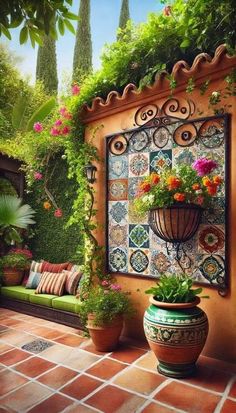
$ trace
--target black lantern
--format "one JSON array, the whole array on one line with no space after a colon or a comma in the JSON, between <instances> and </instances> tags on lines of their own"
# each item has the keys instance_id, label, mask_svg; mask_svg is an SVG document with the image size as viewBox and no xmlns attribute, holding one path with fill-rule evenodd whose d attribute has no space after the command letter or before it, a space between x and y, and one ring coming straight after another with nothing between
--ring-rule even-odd
<instances>
[{"instance_id":1,"label":"black lantern","mask_svg":"<svg viewBox=\"0 0 236 413\"><path fill-rule=\"evenodd\" d=\"M90 163L85 166L85 172L88 182L92 184L93 183L96 181L95 175L97 170L97 167Z\"/></svg>"}]
</instances>

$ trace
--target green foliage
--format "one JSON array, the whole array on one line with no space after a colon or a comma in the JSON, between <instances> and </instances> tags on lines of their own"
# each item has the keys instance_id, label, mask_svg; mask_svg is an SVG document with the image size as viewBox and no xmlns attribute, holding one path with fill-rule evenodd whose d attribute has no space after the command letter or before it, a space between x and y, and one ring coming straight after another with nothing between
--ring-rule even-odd
<instances>
[{"instance_id":1,"label":"green foliage","mask_svg":"<svg viewBox=\"0 0 236 413\"><path fill-rule=\"evenodd\" d=\"M172 276L163 275L161 276L157 285L145 291L148 294L152 294L156 300L163 302L172 303L184 303L193 302L196 296L202 292L202 288L192 289L193 280L184 274L176 275L170 275Z\"/></svg>"},{"instance_id":2,"label":"green foliage","mask_svg":"<svg viewBox=\"0 0 236 413\"><path fill-rule=\"evenodd\" d=\"M33 48L36 43L42 44L42 38L44 34L49 35L55 40L57 39L57 33L55 28L55 24L58 24L58 28L61 34L60 26L65 25L70 31L70 20L77 20L77 16L70 12L68 7L72 5L72 0L49 0L41 2L33 0L21 0L17 1L9 0L5 0L1 2L0 25L0 36L4 35L11 40L10 29L23 25L19 35L20 44L26 43L29 37Z\"/></svg>"},{"instance_id":3,"label":"green foliage","mask_svg":"<svg viewBox=\"0 0 236 413\"><path fill-rule=\"evenodd\" d=\"M41 105L38 109L38 110L33 113L31 117L28 121L26 126L26 130L29 132L32 130L34 123L43 121L52 111L55 108L56 104L56 99L53 97L52 97Z\"/></svg>"},{"instance_id":4,"label":"green foliage","mask_svg":"<svg viewBox=\"0 0 236 413\"><path fill-rule=\"evenodd\" d=\"M9 253L1 258L0 259L0 267L6 267L20 269L24 269L29 265L29 261L24 254Z\"/></svg>"},{"instance_id":5,"label":"green foliage","mask_svg":"<svg viewBox=\"0 0 236 413\"><path fill-rule=\"evenodd\" d=\"M16 190L8 179L1 177L0 178L0 194L2 195L6 195L17 196L17 192Z\"/></svg>"},{"instance_id":6,"label":"green foliage","mask_svg":"<svg viewBox=\"0 0 236 413\"><path fill-rule=\"evenodd\" d=\"M86 326L87 319L89 314L93 313L95 317L94 322L95 325L100 326L106 324L110 324L116 317L121 315L125 317L129 317L134 314L134 310L128 294L128 293L121 291L120 287L116 284L109 284L107 281L107 286L103 286L99 285L90 289L85 300L82 303L80 307L79 312L82 321Z\"/></svg>"},{"instance_id":7,"label":"green foliage","mask_svg":"<svg viewBox=\"0 0 236 413\"><path fill-rule=\"evenodd\" d=\"M91 40L90 19L90 0L80 0L79 14L78 19L79 19L76 34L76 38L74 51L73 64L73 80L78 82L81 84L84 77L90 73L92 68L92 44Z\"/></svg>"},{"instance_id":8,"label":"green foliage","mask_svg":"<svg viewBox=\"0 0 236 413\"><path fill-rule=\"evenodd\" d=\"M56 49L56 45L55 40L50 37L45 35L43 39L43 44L38 49L37 61L36 72L36 79L43 82L46 91L49 95L57 93L58 85L57 68Z\"/></svg>"},{"instance_id":9,"label":"green foliage","mask_svg":"<svg viewBox=\"0 0 236 413\"><path fill-rule=\"evenodd\" d=\"M122 0L121 11L120 9L119 25L119 29L120 29L117 34L117 41L122 35L122 30L125 29L127 23L130 18L129 5L129 0Z\"/></svg>"}]
</instances>

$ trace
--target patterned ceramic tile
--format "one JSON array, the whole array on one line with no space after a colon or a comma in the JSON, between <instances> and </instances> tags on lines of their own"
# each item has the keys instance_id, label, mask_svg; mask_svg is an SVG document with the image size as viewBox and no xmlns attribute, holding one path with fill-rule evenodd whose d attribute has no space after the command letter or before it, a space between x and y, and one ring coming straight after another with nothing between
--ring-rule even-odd
<instances>
[{"instance_id":1,"label":"patterned ceramic tile","mask_svg":"<svg viewBox=\"0 0 236 413\"><path fill-rule=\"evenodd\" d=\"M213 206L204 210L202 218L202 223L205 224L210 224L215 225L224 224L225 222L225 200L222 196L218 198L214 198L213 202Z\"/></svg>"},{"instance_id":2,"label":"patterned ceramic tile","mask_svg":"<svg viewBox=\"0 0 236 413\"><path fill-rule=\"evenodd\" d=\"M160 252L158 251L152 250L151 254L150 265L150 274L154 276L160 276L162 272L166 274L171 273L170 266L171 268L171 262L170 260L164 252Z\"/></svg>"},{"instance_id":3,"label":"patterned ceramic tile","mask_svg":"<svg viewBox=\"0 0 236 413\"><path fill-rule=\"evenodd\" d=\"M109 217L111 220L111 221L116 223L121 224L127 223L128 213L128 209L127 211L128 205L129 204L125 201L120 201L116 202L109 202Z\"/></svg>"},{"instance_id":4,"label":"patterned ceramic tile","mask_svg":"<svg viewBox=\"0 0 236 413\"><path fill-rule=\"evenodd\" d=\"M149 143L150 141L149 136L146 130L139 130L132 133L131 133L129 141L129 151L130 153L139 152L145 152L149 150Z\"/></svg>"},{"instance_id":5,"label":"patterned ceramic tile","mask_svg":"<svg viewBox=\"0 0 236 413\"><path fill-rule=\"evenodd\" d=\"M161 150L157 152L152 152L150 155L150 172L155 172L160 173L164 170L172 165L172 151L170 150Z\"/></svg>"},{"instance_id":6,"label":"patterned ceramic tile","mask_svg":"<svg viewBox=\"0 0 236 413\"><path fill-rule=\"evenodd\" d=\"M149 248L149 226L147 225L143 225L137 224L139 225L131 225L133 224L129 225L129 247L148 248Z\"/></svg>"},{"instance_id":7,"label":"patterned ceramic tile","mask_svg":"<svg viewBox=\"0 0 236 413\"><path fill-rule=\"evenodd\" d=\"M130 224L138 224L136 223L147 224L148 222L148 214L141 218L140 217L134 210L133 202L131 201L129 202L128 211L128 219Z\"/></svg>"},{"instance_id":8,"label":"patterned ceramic tile","mask_svg":"<svg viewBox=\"0 0 236 413\"><path fill-rule=\"evenodd\" d=\"M197 151L192 148L184 148L177 147L172 150L173 163L173 167L178 166L176 165L186 164L191 165L197 157L196 152Z\"/></svg>"},{"instance_id":9,"label":"patterned ceramic tile","mask_svg":"<svg viewBox=\"0 0 236 413\"><path fill-rule=\"evenodd\" d=\"M203 255L200 262L199 263L199 268L203 277L212 283L216 282L220 283L222 282L222 278L224 275L224 261L222 257L218 255Z\"/></svg>"},{"instance_id":10,"label":"patterned ceramic tile","mask_svg":"<svg viewBox=\"0 0 236 413\"><path fill-rule=\"evenodd\" d=\"M128 225L123 226L116 224L118 225L111 225L109 228L109 244L113 247L119 247L117 246L127 247L128 243Z\"/></svg>"},{"instance_id":11,"label":"patterned ceramic tile","mask_svg":"<svg viewBox=\"0 0 236 413\"><path fill-rule=\"evenodd\" d=\"M108 184L109 190L109 200L127 200L128 194L128 179L119 179L115 180L109 180Z\"/></svg>"},{"instance_id":12,"label":"patterned ceramic tile","mask_svg":"<svg viewBox=\"0 0 236 413\"><path fill-rule=\"evenodd\" d=\"M129 252L129 270L136 273L141 274L149 274L149 250L139 249L131 249L130 247Z\"/></svg>"},{"instance_id":13,"label":"patterned ceramic tile","mask_svg":"<svg viewBox=\"0 0 236 413\"><path fill-rule=\"evenodd\" d=\"M127 252L128 251L123 248L113 248L115 249L110 249L109 256L109 264L112 271L117 272L127 272L128 268L128 263Z\"/></svg>"},{"instance_id":14,"label":"patterned ceramic tile","mask_svg":"<svg viewBox=\"0 0 236 413\"><path fill-rule=\"evenodd\" d=\"M142 181L142 178L130 178L128 184L128 199L131 200L135 199L135 196L137 192L139 183Z\"/></svg>"},{"instance_id":15,"label":"patterned ceramic tile","mask_svg":"<svg viewBox=\"0 0 236 413\"><path fill-rule=\"evenodd\" d=\"M122 155L124 156L116 156L110 157L109 162L109 179L113 179L128 178L128 156L126 155Z\"/></svg>"},{"instance_id":16,"label":"patterned ceramic tile","mask_svg":"<svg viewBox=\"0 0 236 413\"><path fill-rule=\"evenodd\" d=\"M221 253L221 255L224 251L225 241L224 228L223 226L209 225L201 225L201 227L198 233L199 246L198 250L202 253L206 253L210 254L214 253Z\"/></svg>"},{"instance_id":17,"label":"patterned ceramic tile","mask_svg":"<svg viewBox=\"0 0 236 413\"><path fill-rule=\"evenodd\" d=\"M129 155L129 177L140 177L147 176L149 173L149 154L143 153L136 153L138 154L133 154Z\"/></svg>"}]
</instances>

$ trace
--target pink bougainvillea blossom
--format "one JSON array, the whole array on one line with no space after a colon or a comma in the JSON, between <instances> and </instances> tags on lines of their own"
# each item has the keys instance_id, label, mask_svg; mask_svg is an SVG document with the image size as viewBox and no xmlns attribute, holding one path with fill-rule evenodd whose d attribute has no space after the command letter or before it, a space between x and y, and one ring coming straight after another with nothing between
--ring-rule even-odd
<instances>
[{"instance_id":1,"label":"pink bougainvillea blossom","mask_svg":"<svg viewBox=\"0 0 236 413\"><path fill-rule=\"evenodd\" d=\"M116 291L120 291L121 290L121 286L117 284L111 284L110 287L110 289Z\"/></svg>"},{"instance_id":2,"label":"pink bougainvillea blossom","mask_svg":"<svg viewBox=\"0 0 236 413\"><path fill-rule=\"evenodd\" d=\"M198 176L203 176L208 174L214 170L218 165L215 161L210 159L204 158L199 158L192 164L193 170L194 168L197 172Z\"/></svg>"},{"instance_id":3,"label":"pink bougainvillea blossom","mask_svg":"<svg viewBox=\"0 0 236 413\"><path fill-rule=\"evenodd\" d=\"M61 126L62 125L62 121L63 120L59 119L55 121L54 125L57 126Z\"/></svg>"},{"instance_id":4,"label":"pink bougainvillea blossom","mask_svg":"<svg viewBox=\"0 0 236 413\"><path fill-rule=\"evenodd\" d=\"M56 127L52 127L50 132L52 136L59 136L60 134L60 130L57 128Z\"/></svg>"},{"instance_id":5,"label":"pink bougainvillea blossom","mask_svg":"<svg viewBox=\"0 0 236 413\"><path fill-rule=\"evenodd\" d=\"M109 286L109 282L107 280L103 280L101 284L101 285L105 287Z\"/></svg>"},{"instance_id":6,"label":"pink bougainvillea blossom","mask_svg":"<svg viewBox=\"0 0 236 413\"><path fill-rule=\"evenodd\" d=\"M72 95L78 95L80 92L80 87L76 84L75 83L72 87Z\"/></svg>"},{"instance_id":7,"label":"pink bougainvillea blossom","mask_svg":"<svg viewBox=\"0 0 236 413\"><path fill-rule=\"evenodd\" d=\"M55 217L59 218L63 216L62 210L58 208L58 209L55 210L54 215Z\"/></svg>"},{"instance_id":8,"label":"pink bougainvillea blossom","mask_svg":"<svg viewBox=\"0 0 236 413\"><path fill-rule=\"evenodd\" d=\"M41 180L43 177L43 175L39 172L34 172L34 179L37 180Z\"/></svg>"},{"instance_id":9,"label":"pink bougainvillea blossom","mask_svg":"<svg viewBox=\"0 0 236 413\"><path fill-rule=\"evenodd\" d=\"M35 124L34 122L33 128L35 132L39 133L43 131L43 127L41 123L40 122L36 122Z\"/></svg>"},{"instance_id":10,"label":"pink bougainvillea blossom","mask_svg":"<svg viewBox=\"0 0 236 413\"><path fill-rule=\"evenodd\" d=\"M67 108L64 106L59 109L59 112L63 117L66 112L67 112Z\"/></svg>"},{"instance_id":11,"label":"pink bougainvillea blossom","mask_svg":"<svg viewBox=\"0 0 236 413\"><path fill-rule=\"evenodd\" d=\"M70 128L67 126L63 127L63 129L61 131L62 134L65 135L69 133L70 132Z\"/></svg>"}]
</instances>

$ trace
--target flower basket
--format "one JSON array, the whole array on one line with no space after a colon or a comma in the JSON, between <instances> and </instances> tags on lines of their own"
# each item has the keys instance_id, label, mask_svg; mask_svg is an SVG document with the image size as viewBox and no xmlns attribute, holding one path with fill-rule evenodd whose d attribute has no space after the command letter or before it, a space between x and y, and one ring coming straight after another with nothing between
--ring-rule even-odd
<instances>
[{"instance_id":1,"label":"flower basket","mask_svg":"<svg viewBox=\"0 0 236 413\"><path fill-rule=\"evenodd\" d=\"M14 286L19 285L21 284L24 272L24 270L18 269L17 268L3 267L3 285L6 286Z\"/></svg>"},{"instance_id":2,"label":"flower basket","mask_svg":"<svg viewBox=\"0 0 236 413\"><path fill-rule=\"evenodd\" d=\"M156 207L150 208L149 213L149 224L154 233L160 238L167 242L176 243L180 243L185 242L192 238L196 232L199 226L203 210L201 206L193 204L179 204L164 208Z\"/></svg>"}]
</instances>

